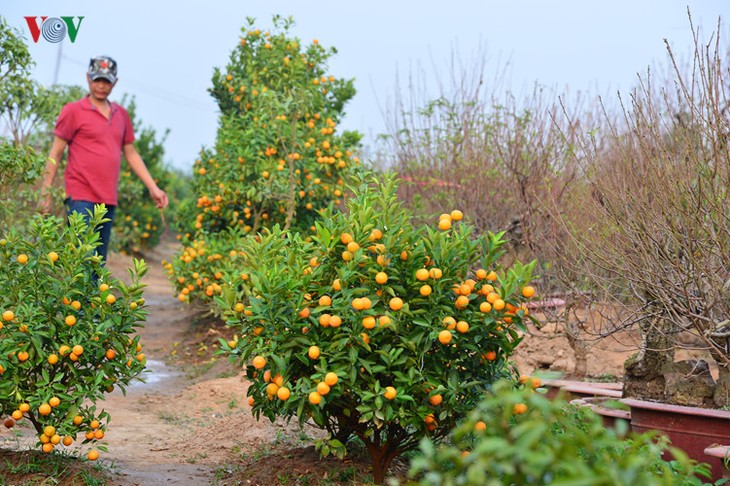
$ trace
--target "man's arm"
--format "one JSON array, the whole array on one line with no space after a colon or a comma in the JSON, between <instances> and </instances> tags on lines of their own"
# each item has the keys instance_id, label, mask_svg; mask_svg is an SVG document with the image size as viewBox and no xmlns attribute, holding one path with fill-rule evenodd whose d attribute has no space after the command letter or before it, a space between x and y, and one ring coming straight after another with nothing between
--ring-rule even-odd
<instances>
[{"instance_id":1,"label":"man's arm","mask_svg":"<svg viewBox=\"0 0 730 486\"><path fill-rule=\"evenodd\" d=\"M53 183L58 169L58 165L62 157L67 146L67 141L55 135L44 172L44 176L41 188L40 211L45 214L50 213L52 208L52 198L49 190Z\"/></svg>"},{"instance_id":2,"label":"man's arm","mask_svg":"<svg viewBox=\"0 0 730 486\"><path fill-rule=\"evenodd\" d=\"M168 204L168 198L166 193L158 187L148 170L143 160L136 150L132 143L123 146L123 154L133 172L134 172L147 188L152 198L156 203L158 208L165 208Z\"/></svg>"}]
</instances>

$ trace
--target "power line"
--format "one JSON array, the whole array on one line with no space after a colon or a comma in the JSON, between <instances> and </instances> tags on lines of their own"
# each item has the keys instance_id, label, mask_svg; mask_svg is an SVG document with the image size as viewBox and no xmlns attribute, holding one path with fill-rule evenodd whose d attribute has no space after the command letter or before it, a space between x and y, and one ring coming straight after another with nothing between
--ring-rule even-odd
<instances>
[{"instance_id":1,"label":"power line","mask_svg":"<svg viewBox=\"0 0 730 486\"><path fill-rule=\"evenodd\" d=\"M124 77L125 83L136 89L138 91L149 95L178 105L182 105L202 111L211 112L211 106L206 105L197 100L192 99L178 93L173 92L168 89L164 89L141 82L132 78ZM73 64L81 66L85 66L86 64L78 60L62 54L61 58L68 61Z\"/></svg>"}]
</instances>

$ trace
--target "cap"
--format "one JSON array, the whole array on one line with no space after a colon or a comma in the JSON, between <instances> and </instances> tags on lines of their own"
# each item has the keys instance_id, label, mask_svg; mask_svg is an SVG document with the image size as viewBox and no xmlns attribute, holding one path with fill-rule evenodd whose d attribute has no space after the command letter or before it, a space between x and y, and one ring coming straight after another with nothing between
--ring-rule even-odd
<instances>
[{"instance_id":1,"label":"cap","mask_svg":"<svg viewBox=\"0 0 730 486\"><path fill-rule=\"evenodd\" d=\"M91 59L89 64L88 73L92 81L99 79L105 79L112 83L115 83L117 79L117 64L113 59L107 56L99 56Z\"/></svg>"}]
</instances>

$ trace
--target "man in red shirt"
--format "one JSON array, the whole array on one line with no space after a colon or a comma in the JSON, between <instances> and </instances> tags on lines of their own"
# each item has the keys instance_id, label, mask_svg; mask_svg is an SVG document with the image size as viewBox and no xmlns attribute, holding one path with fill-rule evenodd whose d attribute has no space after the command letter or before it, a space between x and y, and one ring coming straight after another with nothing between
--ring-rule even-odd
<instances>
[{"instance_id":1,"label":"man in red shirt","mask_svg":"<svg viewBox=\"0 0 730 486\"><path fill-rule=\"evenodd\" d=\"M117 81L117 64L111 57L101 56L91 59L87 75L90 95L64 106L57 121L42 188L44 192L51 186L57 171L59 161L68 146L68 163L65 173L65 183L67 215L75 211L88 216L95 204L104 204L107 209L106 217L111 220L98 227L102 243L95 251L106 260L115 210L117 205L118 183L122 153L132 170L145 185L158 208L165 208L168 204L167 194L157 186L133 144L135 138L130 118L125 108L107 99ZM48 193L41 203L41 210L50 213L52 202Z\"/></svg>"}]
</instances>

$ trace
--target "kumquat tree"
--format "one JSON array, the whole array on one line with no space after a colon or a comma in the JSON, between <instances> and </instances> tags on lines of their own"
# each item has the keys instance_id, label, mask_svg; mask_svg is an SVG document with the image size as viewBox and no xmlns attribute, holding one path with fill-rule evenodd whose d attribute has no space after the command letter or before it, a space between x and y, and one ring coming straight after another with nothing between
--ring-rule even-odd
<instances>
[{"instance_id":1,"label":"kumquat tree","mask_svg":"<svg viewBox=\"0 0 730 486\"><path fill-rule=\"evenodd\" d=\"M250 265L248 280L233 281L216 300L241 339L220 344L243 364L252 383L247 391L254 415L311 421L330 433L330 439L319 443L321 453L344 453L348 439L356 435L365 445L372 458L375 482L381 483L394 457L415 448L424 435L438 440L447 435L457 422L476 406L495 380L508 379L517 384L518 375L509 358L520 338L528 312L525 302L535 294L530 283L535 262L503 269L497 264L503 242L500 234L475 235L458 210L442 215L434 227L413 227L410 215L397 199L395 176L362 176L345 213L326 208L311 238L276 226L244 241L242 258Z\"/></svg>"},{"instance_id":2,"label":"kumquat tree","mask_svg":"<svg viewBox=\"0 0 730 486\"><path fill-rule=\"evenodd\" d=\"M0 236L0 348L0 412L6 427L13 427L17 421L28 420L38 433L38 446L48 453L61 446L69 446L79 439L103 451L102 441L110 418L104 410L96 408L96 402L118 387L123 389L144 370L145 357L136 331L145 319L146 313L140 280L146 272L145 263L135 260L129 271L130 283L126 284L112 276L93 252L100 236L93 229L102 221L103 213L98 207L88 226L78 213L71 216L68 223L54 216L44 217L36 214L23 231L13 228ZM92 448L87 455L92 460L98 458L98 451Z\"/></svg>"},{"instance_id":3,"label":"kumquat tree","mask_svg":"<svg viewBox=\"0 0 730 486\"><path fill-rule=\"evenodd\" d=\"M311 233L322 209L341 202L348 179L360 164L352 152L359 145L360 135L354 132L335 132L346 103L355 93L352 80L339 79L327 74L327 61L336 52L334 48L326 49L315 40L306 46L288 33L294 21L277 16L273 20L275 32L263 32L254 26L254 20L249 18L238 46L232 52L226 69L215 69L210 92L218 104L221 113L215 148L203 150L193 169L193 192L198 197L181 216L184 248L168 268L182 300L189 300L191 296L208 302L220 292L221 280L215 274L231 277L240 273L238 262L228 265L233 273L229 275L226 261L234 251L241 236L256 234L263 228L279 225L284 228ZM203 250L203 264L195 265Z\"/></svg>"}]
</instances>

